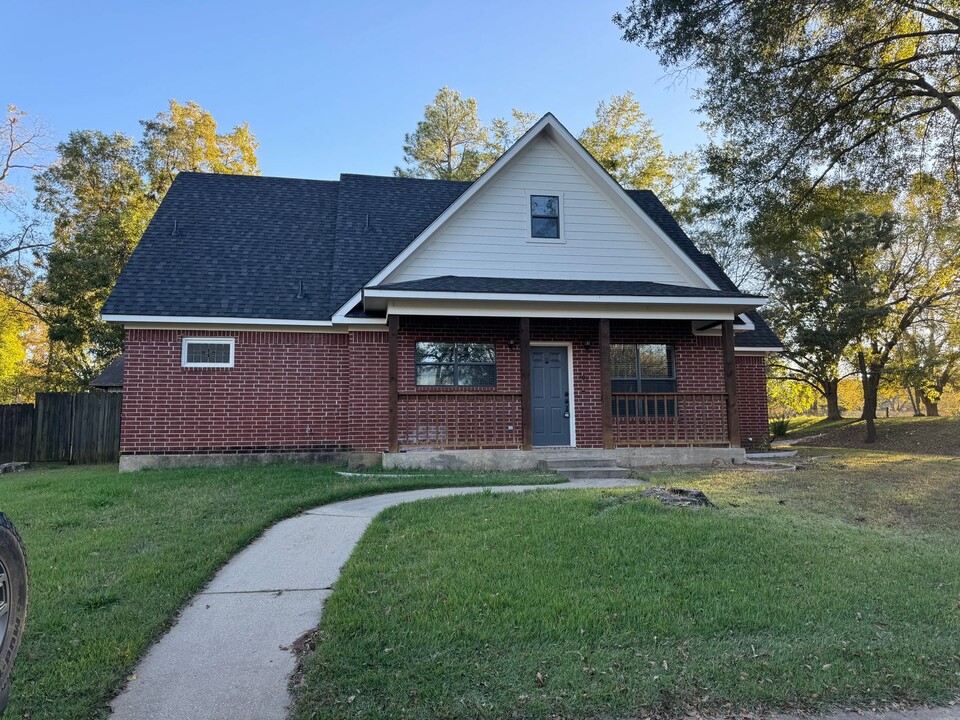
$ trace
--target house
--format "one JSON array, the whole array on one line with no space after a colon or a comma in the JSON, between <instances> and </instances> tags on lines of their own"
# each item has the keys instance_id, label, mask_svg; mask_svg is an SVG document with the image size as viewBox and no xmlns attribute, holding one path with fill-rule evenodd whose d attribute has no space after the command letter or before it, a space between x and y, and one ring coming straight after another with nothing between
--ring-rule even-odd
<instances>
[{"instance_id":1,"label":"house","mask_svg":"<svg viewBox=\"0 0 960 720\"><path fill-rule=\"evenodd\" d=\"M124 358L122 354L109 363L98 376L89 382L89 386L94 389L109 392L121 392L123 388L124 362Z\"/></svg>"},{"instance_id":2,"label":"house","mask_svg":"<svg viewBox=\"0 0 960 720\"><path fill-rule=\"evenodd\" d=\"M546 115L474 183L352 175L332 181L179 173L103 308L103 319L125 326L121 468L223 461L225 456L314 457L328 453L362 453L389 466L431 465L442 449L444 462L536 467L539 449L561 447L610 452L621 465L742 459L744 446L761 444L768 432L764 357L781 346L756 310L765 299L740 291L710 256L700 253L652 192L622 189L552 115Z\"/></svg>"}]
</instances>

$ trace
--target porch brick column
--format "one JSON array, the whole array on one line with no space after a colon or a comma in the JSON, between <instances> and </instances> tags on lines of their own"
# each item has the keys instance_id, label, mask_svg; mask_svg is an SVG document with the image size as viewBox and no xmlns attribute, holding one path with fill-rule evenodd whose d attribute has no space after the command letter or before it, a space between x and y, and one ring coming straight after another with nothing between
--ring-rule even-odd
<instances>
[{"instance_id":1,"label":"porch brick column","mask_svg":"<svg viewBox=\"0 0 960 720\"><path fill-rule=\"evenodd\" d=\"M399 316L391 314L388 318L389 348L388 369L388 448L391 453L398 452L399 447L398 438L398 404L399 400L398 389L398 340Z\"/></svg>"},{"instance_id":2,"label":"porch brick column","mask_svg":"<svg viewBox=\"0 0 960 720\"><path fill-rule=\"evenodd\" d=\"M531 360L530 355L530 319L522 316L519 321L520 382L521 386L521 418L522 446L523 450L533 450L532 438L533 431L532 410Z\"/></svg>"},{"instance_id":3,"label":"porch brick column","mask_svg":"<svg viewBox=\"0 0 960 720\"><path fill-rule=\"evenodd\" d=\"M599 328L600 370L600 397L602 417L602 440L604 449L614 449L614 443L612 399L611 372L610 323L609 319L599 319Z\"/></svg>"},{"instance_id":4,"label":"porch brick column","mask_svg":"<svg viewBox=\"0 0 960 720\"><path fill-rule=\"evenodd\" d=\"M722 343L727 412L728 434L731 447L740 447L741 443L740 432L739 409L735 350L734 327L732 320L727 320L722 322Z\"/></svg>"}]
</instances>

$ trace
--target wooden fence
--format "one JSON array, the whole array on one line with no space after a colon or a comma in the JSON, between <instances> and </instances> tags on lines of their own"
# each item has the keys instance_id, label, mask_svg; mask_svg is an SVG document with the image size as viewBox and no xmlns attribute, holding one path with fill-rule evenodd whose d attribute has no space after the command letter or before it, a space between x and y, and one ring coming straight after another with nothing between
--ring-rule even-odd
<instances>
[{"instance_id":1,"label":"wooden fence","mask_svg":"<svg viewBox=\"0 0 960 720\"><path fill-rule=\"evenodd\" d=\"M64 462L72 464L86 464L118 462L119 456L121 393L92 392L88 393L37 393L34 405L26 404L0 405L0 462L20 461L39 462Z\"/></svg>"}]
</instances>

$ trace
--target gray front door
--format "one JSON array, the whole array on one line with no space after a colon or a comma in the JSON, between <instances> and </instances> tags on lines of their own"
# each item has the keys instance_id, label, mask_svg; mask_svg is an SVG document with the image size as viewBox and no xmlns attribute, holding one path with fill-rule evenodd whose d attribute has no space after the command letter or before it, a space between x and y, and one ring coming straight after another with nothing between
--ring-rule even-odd
<instances>
[{"instance_id":1,"label":"gray front door","mask_svg":"<svg viewBox=\"0 0 960 720\"><path fill-rule=\"evenodd\" d=\"M569 446L571 438L570 429L570 402L569 391L567 347L531 347L532 417L533 422L532 445L537 446Z\"/></svg>"}]
</instances>

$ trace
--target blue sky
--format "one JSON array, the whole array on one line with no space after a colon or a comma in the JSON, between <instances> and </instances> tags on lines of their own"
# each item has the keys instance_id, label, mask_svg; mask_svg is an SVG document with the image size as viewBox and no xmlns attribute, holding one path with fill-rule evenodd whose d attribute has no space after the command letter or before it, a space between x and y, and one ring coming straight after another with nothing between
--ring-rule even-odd
<instances>
[{"instance_id":1,"label":"blue sky","mask_svg":"<svg viewBox=\"0 0 960 720\"><path fill-rule=\"evenodd\" d=\"M403 134L413 129L438 88L447 85L477 99L482 120L509 114L512 106L540 114L550 110L575 133L591 122L597 101L631 89L653 120L668 150L685 151L704 141L690 86L673 84L648 51L622 42L610 16L629 0L526 2L522 0L483 2L247 2L47 2L15 2L4 11L5 24L20 31L7 34L5 51L17 68L0 86L0 103L12 103L49 122L58 138L81 127L138 134L138 121L165 109L168 99L195 100L210 111L223 127L247 120L260 143L259 157L263 174L331 179L343 172L389 174L401 160Z\"/></svg>"}]
</instances>

